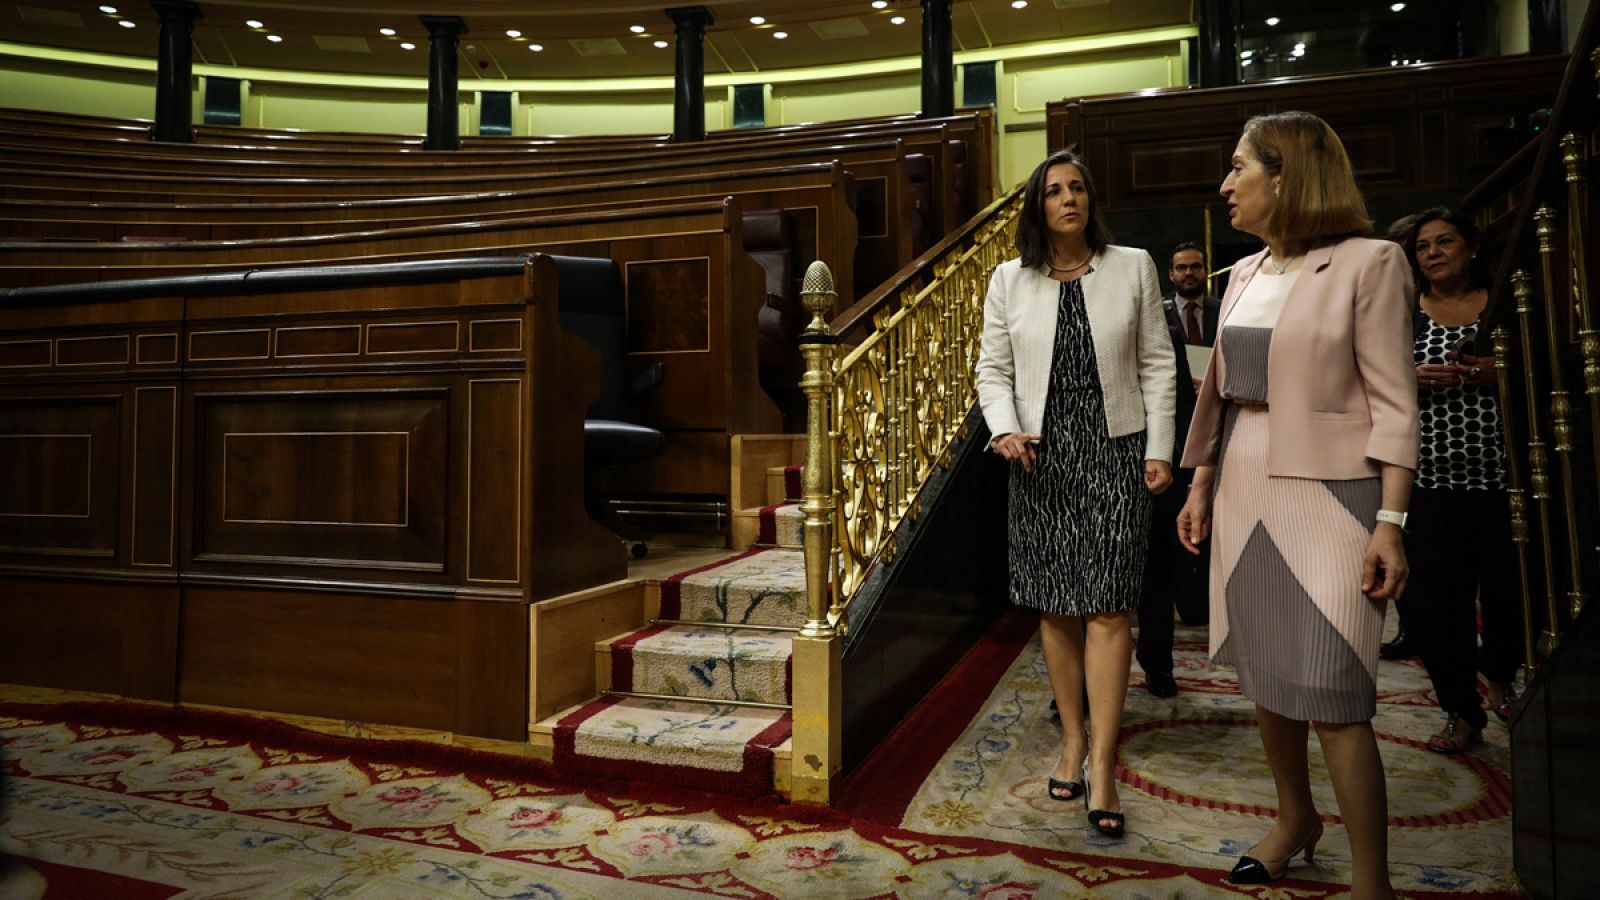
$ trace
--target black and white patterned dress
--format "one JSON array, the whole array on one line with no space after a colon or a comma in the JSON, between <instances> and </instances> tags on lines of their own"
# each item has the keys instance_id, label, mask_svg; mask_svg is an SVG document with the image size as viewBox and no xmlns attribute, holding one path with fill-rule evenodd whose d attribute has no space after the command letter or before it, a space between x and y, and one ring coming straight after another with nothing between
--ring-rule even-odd
<instances>
[{"instance_id":1,"label":"black and white patterned dress","mask_svg":"<svg viewBox=\"0 0 1600 900\"><path fill-rule=\"evenodd\" d=\"M1504 490L1505 483L1501 420L1496 385L1457 385L1420 393L1421 444L1415 485L1420 488L1455 488L1471 490ZM1477 324L1449 326L1438 323L1424 313L1414 347L1414 359L1418 366L1456 363L1448 354L1462 345L1477 335Z\"/></svg>"},{"instance_id":2,"label":"black and white patterned dress","mask_svg":"<svg viewBox=\"0 0 1600 900\"><path fill-rule=\"evenodd\" d=\"M1009 547L1012 603L1067 616L1132 610L1138 605L1145 561L1151 497L1144 485L1145 431L1110 439L1093 341L1080 281L1063 282L1037 460L1031 472L1013 464L1009 484Z\"/></svg>"}]
</instances>

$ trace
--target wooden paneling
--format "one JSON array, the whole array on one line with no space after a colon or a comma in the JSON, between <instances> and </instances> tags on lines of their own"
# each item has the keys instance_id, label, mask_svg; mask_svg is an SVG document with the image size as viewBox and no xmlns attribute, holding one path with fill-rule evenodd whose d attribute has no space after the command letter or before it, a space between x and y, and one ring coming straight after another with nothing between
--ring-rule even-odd
<instances>
[{"instance_id":1,"label":"wooden paneling","mask_svg":"<svg viewBox=\"0 0 1600 900\"><path fill-rule=\"evenodd\" d=\"M711 285L710 257L692 259L627 262L622 269L627 301L629 352L635 354L710 352Z\"/></svg>"},{"instance_id":2,"label":"wooden paneling","mask_svg":"<svg viewBox=\"0 0 1600 900\"><path fill-rule=\"evenodd\" d=\"M177 698L183 702L267 710L454 731L457 698L456 671L458 655L454 604L440 600L267 590L192 588L185 591L179 652L183 661Z\"/></svg>"},{"instance_id":3,"label":"wooden paneling","mask_svg":"<svg viewBox=\"0 0 1600 900\"><path fill-rule=\"evenodd\" d=\"M530 686L529 724L540 721L569 706L594 696L596 691L594 658L596 642L643 626L646 622L645 587L636 582L602 586L549 603L539 604L530 609L533 681Z\"/></svg>"},{"instance_id":4,"label":"wooden paneling","mask_svg":"<svg viewBox=\"0 0 1600 900\"><path fill-rule=\"evenodd\" d=\"M176 584L102 583L22 578L2 578L0 586L0 681L81 690L152 700L173 700L176 683L178 592Z\"/></svg>"},{"instance_id":5,"label":"wooden paneling","mask_svg":"<svg viewBox=\"0 0 1600 900\"><path fill-rule=\"evenodd\" d=\"M470 582L517 584L521 581L520 561L525 532L521 509L523 384L521 378L472 379L468 383L468 519L466 579Z\"/></svg>"},{"instance_id":6,"label":"wooden paneling","mask_svg":"<svg viewBox=\"0 0 1600 900\"><path fill-rule=\"evenodd\" d=\"M197 561L356 567L443 572L446 563L447 447L450 426L449 393L445 386L372 389L314 389L298 385L221 393L203 385L193 389L195 526L192 553ZM508 428L516 427L514 409Z\"/></svg>"},{"instance_id":7,"label":"wooden paneling","mask_svg":"<svg viewBox=\"0 0 1600 900\"><path fill-rule=\"evenodd\" d=\"M175 385L163 386L140 386L134 388L134 422L131 496L132 512L130 527L131 563L136 566L173 567L175 562L179 388Z\"/></svg>"},{"instance_id":8,"label":"wooden paneling","mask_svg":"<svg viewBox=\"0 0 1600 900\"><path fill-rule=\"evenodd\" d=\"M110 559L118 555L119 493L122 482L122 395L106 393L49 397L13 395L0 397L0 554L73 559Z\"/></svg>"},{"instance_id":9,"label":"wooden paneling","mask_svg":"<svg viewBox=\"0 0 1600 900\"><path fill-rule=\"evenodd\" d=\"M1306 110L1324 118L1345 143L1363 190L1369 193L1464 192L1503 163L1502 149L1485 140L1487 130L1553 102L1566 57L1518 57L1410 66L1213 89L1180 88L1051 102L1046 113L1050 147L1078 146L1101 182L1102 206L1108 210L1150 209L1219 202L1216 193L1243 125L1251 116L1287 110Z\"/></svg>"}]
</instances>

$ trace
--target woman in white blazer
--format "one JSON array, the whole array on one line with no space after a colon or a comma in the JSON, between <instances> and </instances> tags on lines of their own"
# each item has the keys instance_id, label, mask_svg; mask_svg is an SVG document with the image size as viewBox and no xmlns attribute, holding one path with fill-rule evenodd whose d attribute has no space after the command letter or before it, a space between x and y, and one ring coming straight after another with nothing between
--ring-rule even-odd
<instances>
[{"instance_id":1,"label":"woman in white blazer","mask_svg":"<svg viewBox=\"0 0 1600 900\"><path fill-rule=\"evenodd\" d=\"M1130 669L1132 612L1139 600L1152 496L1171 484L1176 368L1153 261L1143 250L1112 245L1097 213L1090 172L1074 154L1060 150L1043 161L1028 179L1016 240L1019 257L998 266L990 281L976 381L993 449L1010 462L1008 533L1012 602L1041 611L1041 641L1063 728L1063 749L1047 788L1052 798L1068 803L1087 793L1088 824L1109 836L1122 836L1124 822L1114 780L1118 734ZM1088 692L1092 741L1084 736L1084 687Z\"/></svg>"}]
</instances>

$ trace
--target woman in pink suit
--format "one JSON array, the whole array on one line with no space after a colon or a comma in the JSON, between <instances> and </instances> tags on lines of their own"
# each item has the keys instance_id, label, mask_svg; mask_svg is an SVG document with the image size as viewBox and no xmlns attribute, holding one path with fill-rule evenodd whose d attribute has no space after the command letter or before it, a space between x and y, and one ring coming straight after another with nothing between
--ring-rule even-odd
<instances>
[{"instance_id":1,"label":"woman in pink suit","mask_svg":"<svg viewBox=\"0 0 1600 900\"><path fill-rule=\"evenodd\" d=\"M1177 528L1190 552L1212 535L1211 648L1214 661L1236 665L1242 692L1252 700L1279 799L1276 825L1238 862L1229 879L1242 885L1276 881L1302 851L1309 862L1324 829L1308 781L1308 729L1317 732L1351 845L1353 897L1391 897L1387 871L1386 783L1370 719L1375 715L1378 651L1386 603L1402 593L1408 570L1401 537L1419 445L1417 385L1411 346L1411 275L1402 247L1364 237L1370 224L1344 147L1325 122L1308 113L1288 112L1253 118L1246 125L1221 188L1234 228L1262 237L1267 249L1237 263L1222 304L1216 355L1202 383L1182 465L1195 467L1194 481Z\"/></svg>"}]
</instances>

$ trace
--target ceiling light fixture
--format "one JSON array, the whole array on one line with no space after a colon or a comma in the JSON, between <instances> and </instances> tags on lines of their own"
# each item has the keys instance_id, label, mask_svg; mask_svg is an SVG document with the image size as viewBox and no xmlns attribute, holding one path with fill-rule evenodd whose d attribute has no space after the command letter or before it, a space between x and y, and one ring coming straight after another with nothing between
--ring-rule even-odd
<instances>
[{"instance_id":1,"label":"ceiling light fixture","mask_svg":"<svg viewBox=\"0 0 1600 900\"><path fill-rule=\"evenodd\" d=\"M407 51L415 49L416 45L411 42L402 42L400 45L402 49Z\"/></svg>"},{"instance_id":2,"label":"ceiling light fixture","mask_svg":"<svg viewBox=\"0 0 1600 900\"><path fill-rule=\"evenodd\" d=\"M127 28L132 28L136 27L135 23L129 20L123 19L125 20L120 20L118 24L122 27Z\"/></svg>"},{"instance_id":3,"label":"ceiling light fixture","mask_svg":"<svg viewBox=\"0 0 1600 900\"><path fill-rule=\"evenodd\" d=\"M644 26L638 25L630 26L630 31L635 34L641 34L645 33L646 29Z\"/></svg>"},{"instance_id":4,"label":"ceiling light fixture","mask_svg":"<svg viewBox=\"0 0 1600 900\"><path fill-rule=\"evenodd\" d=\"M752 25L759 26L765 24L766 20L763 16L752 16L749 20Z\"/></svg>"},{"instance_id":5,"label":"ceiling light fixture","mask_svg":"<svg viewBox=\"0 0 1600 900\"><path fill-rule=\"evenodd\" d=\"M1028 0L1012 0L1011 6L1015 9L1025 9L1028 5Z\"/></svg>"},{"instance_id":6,"label":"ceiling light fixture","mask_svg":"<svg viewBox=\"0 0 1600 900\"><path fill-rule=\"evenodd\" d=\"M654 40L654 46L659 49L664 49L670 46L668 42L664 40Z\"/></svg>"},{"instance_id":7,"label":"ceiling light fixture","mask_svg":"<svg viewBox=\"0 0 1600 900\"><path fill-rule=\"evenodd\" d=\"M884 9L889 5L888 0L874 0L871 4L872 8L880 10Z\"/></svg>"},{"instance_id":8,"label":"ceiling light fixture","mask_svg":"<svg viewBox=\"0 0 1600 900\"><path fill-rule=\"evenodd\" d=\"M772 34L774 38L780 40L786 39L789 36L787 32L783 31L776 31Z\"/></svg>"},{"instance_id":9,"label":"ceiling light fixture","mask_svg":"<svg viewBox=\"0 0 1600 900\"><path fill-rule=\"evenodd\" d=\"M274 43L281 43L283 39L281 36L275 34L267 35L267 41Z\"/></svg>"},{"instance_id":10,"label":"ceiling light fixture","mask_svg":"<svg viewBox=\"0 0 1600 900\"><path fill-rule=\"evenodd\" d=\"M1254 49L1248 49L1241 52L1241 59L1248 59L1252 57L1254 53Z\"/></svg>"},{"instance_id":11,"label":"ceiling light fixture","mask_svg":"<svg viewBox=\"0 0 1600 900\"><path fill-rule=\"evenodd\" d=\"M392 28L385 27L379 29L381 35L386 36L396 36L396 31Z\"/></svg>"},{"instance_id":12,"label":"ceiling light fixture","mask_svg":"<svg viewBox=\"0 0 1600 900\"><path fill-rule=\"evenodd\" d=\"M542 52L544 49L543 45L534 43L528 45L531 52Z\"/></svg>"},{"instance_id":13,"label":"ceiling light fixture","mask_svg":"<svg viewBox=\"0 0 1600 900\"><path fill-rule=\"evenodd\" d=\"M116 14L118 11L117 7L108 5L102 5L98 7L100 11L107 14Z\"/></svg>"},{"instance_id":14,"label":"ceiling light fixture","mask_svg":"<svg viewBox=\"0 0 1600 900\"><path fill-rule=\"evenodd\" d=\"M905 17L901 16L895 16L890 19L891 24L896 25L903 25L906 21Z\"/></svg>"},{"instance_id":15,"label":"ceiling light fixture","mask_svg":"<svg viewBox=\"0 0 1600 900\"><path fill-rule=\"evenodd\" d=\"M1279 17L1273 16L1274 17L1269 17L1265 20L1265 24L1269 27L1276 27L1281 21Z\"/></svg>"},{"instance_id":16,"label":"ceiling light fixture","mask_svg":"<svg viewBox=\"0 0 1600 900\"><path fill-rule=\"evenodd\" d=\"M505 32L506 36L513 39L522 37L522 31L514 29L509 29Z\"/></svg>"},{"instance_id":17,"label":"ceiling light fixture","mask_svg":"<svg viewBox=\"0 0 1600 900\"><path fill-rule=\"evenodd\" d=\"M245 22L246 26L253 29L259 29L264 27L264 23L259 20L252 19Z\"/></svg>"},{"instance_id":18,"label":"ceiling light fixture","mask_svg":"<svg viewBox=\"0 0 1600 900\"><path fill-rule=\"evenodd\" d=\"M1403 11L1406 7L1406 3L1402 2L1397 2L1390 5L1391 11L1397 13Z\"/></svg>"},{"instance_id":19,"label":"ceiling light fixture","mask_svg":"<svg viewBox=\"0 0 1600 900\"><path fill-rule=\"evenodd\" d=\"M1253 64L1253 60L1246 58L1241 62L1241 66L1247 67Z\"/></svg>"}]
</instances>

